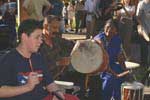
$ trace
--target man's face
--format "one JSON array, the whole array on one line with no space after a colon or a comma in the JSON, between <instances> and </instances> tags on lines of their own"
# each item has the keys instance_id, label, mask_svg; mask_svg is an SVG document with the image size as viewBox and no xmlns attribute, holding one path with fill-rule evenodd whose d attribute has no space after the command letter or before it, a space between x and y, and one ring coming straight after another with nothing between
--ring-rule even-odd
<instances>
[{"instance_id":1,"label":"man's face","mask_svg":"<svg viewBox=\"0 0 150 100\"><path fill-rule=\"evenodd\" d=\"M32 32L30 36L27 36L26 40L26 44L29 51L30 52L32 53L37 52L43 42L42 39L42 29L36 29L36 30Z\"/></svg>"},{"instance_id":2,"label":"man's face","mask_svg":"<svg viewBox=\"0 0 150 100\"><path fill-rule=\"evenodd\" d=\"M58 33L59 31L60 26L60 22L55 20L53 21L52 22L48 24L48 28L49 32L54 33Z\"/></svg>"},{"instance_id":3,"label":"man's face","mask_svg":"<svg viewBox=\"0 0 150 100\"><path fill-rule=\"evenodd\" d=\"M116 28L115 27L110 25L111 24L106 24L105 27L104 32L105 30L105 35L109 37L113 37L117 32Z\"/></svg>"},{"instance_id":4,"label":"man's face","mask_svg":"<svg viewBox=\"0 0 150 100\"><path fill-rule=\"evenodd\" d=\"M59 21L55 19L53 20L49 23L48 22L47 18L45 18L44 21L43 25L44 29L43 28L43 33L46 34L51 37L52 36L56 36L58 34L60 27L60 21Z\"/></svg>"}]
</instances>

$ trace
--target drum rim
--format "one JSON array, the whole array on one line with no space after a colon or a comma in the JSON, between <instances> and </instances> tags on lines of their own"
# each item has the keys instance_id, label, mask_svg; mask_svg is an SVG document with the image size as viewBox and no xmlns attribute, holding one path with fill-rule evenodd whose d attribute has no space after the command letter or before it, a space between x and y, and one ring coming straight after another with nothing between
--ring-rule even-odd
<instances>
[{"instance_id":1,"label":"drum rim","mask_svg":"<svg viewBox=\"0 0 150 100\"><path fill-rule=\"evenodd\" d=\"M133 89L131 90L143 89L144 87L144 85L142 83L138 82L135 81L135 82L130 83L132 82L126 82L122 83L121 87L124 89Z\"/></svg>"}]
</instances>

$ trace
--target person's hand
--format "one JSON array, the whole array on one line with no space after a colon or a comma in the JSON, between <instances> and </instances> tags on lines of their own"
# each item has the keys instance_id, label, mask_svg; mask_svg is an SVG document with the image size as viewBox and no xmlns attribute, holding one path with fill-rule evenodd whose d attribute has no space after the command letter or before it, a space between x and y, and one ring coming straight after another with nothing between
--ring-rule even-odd
<instances>
[{"instance_id":1,"label":"person's hand","mask_svg":"<svg viewBox=\"0 0 150 100\"><path fill-rule=\"evenodd\" d=\"M54 82L52 83L47 86L46 87L47 91L52 94L53 98L52 96L53 99L52 100L65 100L65 98L64 94L60 89L58 85ZM60 97L62 99L60 99L57 97L56 96L56 95Z\"/></svg>"},{"instance_id":2,"label":"person's hand","mask_svg":"<svg viewBox=\"0 0 150 100\"><path fill-rule=\"evenodd\" d=\"M29 89L30 88L32 91L36 85L40 83L38 76L39 75L35 72L31 72L28 77L27 85Z\"/></svg>"},{"instance_id":3,"label":"person's hand","mask_svg":"<svg viewBox=\"0 0 150 100\"><path fill-rule=\"evenodd\" d=\"M65 97L63 92L59 91L54 93L57 94L58 97L56 97L56 96L56 95L54 95L52 100L58 100L65 100ZM59 96L60 98L62 99L60 99L59 99Z\"/></svg>"}]
</instances>

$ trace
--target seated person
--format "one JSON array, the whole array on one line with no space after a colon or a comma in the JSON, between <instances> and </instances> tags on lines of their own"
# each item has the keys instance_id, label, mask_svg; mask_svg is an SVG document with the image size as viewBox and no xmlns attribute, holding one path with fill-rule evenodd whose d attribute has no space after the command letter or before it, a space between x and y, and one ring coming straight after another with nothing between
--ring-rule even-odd
<instances>
[{"instance_id":1,"label":"seated person","mask_svg":"<svg viewBox=\"0 0 150 100\"><path fill-rule=\"evenodd\" d=\"M107 21L104 28L104 32L100 33L94 37L95 40L103 46L105 50L108 55L109 59L109 62L107 70L102 72L100 75L100 77L102 81L102 95L103 99L101 100L111 100L112 98L116 100L121 100L121 85L123 81L124 83L124 76L130 72L125 70L127 69L126 68L124 63L125 59L124 55L123 57L122 46L121 46L122 44L121 39L118 33L118 27L117 20L111 19ZM117 63L118 61L119 63L119 64ZM125 73L122 72L126 71L125 72Z\"/></svg>"},{"instance_id":2,"label":"seated person","mask_svg":"<svg viewBox=\"0 0 150 100\"><path fill-rule=\"evenodd\" d=\"M42 56L43 56L47 63L48 68L52 75L53 79L59 79L60 77L60 76L65 68L66 67L70 64L70 56L69 58L72 49L74 45L75 44L71 41L65 39L61 37L61 35L59 33L60 23L61 19L58 17L54 15L49 15L45 17L44 22L44 33L43 31L44 42L40 49L40 52Z\"/></svg>"},{"instance_id":3,"label":"seated person","mask_svg":"<svg viewBox=\"0 0 150 100\"><path fill-rule=\"evenodd\" d=\"M66 94L65 95L60 91L59 90L58 86L54 83L52 78L49 72L44 60L43 60L41 55L37 52L41 45L43 41L42 40L42 30L43 28L39 21L33 20L34 19L29 19L24 21L20 24L18 31L19 41L19 42L16 48L11 50L11 51L3 55L0 60L0 69L1 67L0 74L0 99L5 100L59 100L56 95L57 94L61 98L63 98L60 100L70 100L70 98L73 100L78 100L78 98L77 97ZM48 94L55 94L55 96L51 95Z\"/></svg>"}]
</instances>

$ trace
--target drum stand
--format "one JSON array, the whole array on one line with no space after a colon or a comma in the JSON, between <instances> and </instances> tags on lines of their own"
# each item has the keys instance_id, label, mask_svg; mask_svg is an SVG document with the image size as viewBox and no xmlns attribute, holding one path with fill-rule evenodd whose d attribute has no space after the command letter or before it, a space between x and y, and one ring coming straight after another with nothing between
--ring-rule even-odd
<instances>
[{"instance_id":1,"label":"drum stand","mask_svg":"<svg viewBox=\"0 0 150 100\"><path fill-rule=\"evenodd\" d=\"M145 82L147 86L150 86L150 68L148 68L148 69L143 79L142 78L142 83L145 84Z\"/></svg>"},{"instance_id":2,"label":"drum stand","mask_svg":"<svg viewBox=\"0 0 150 100\"><path fill-rule=\"evenodd\" d=\"M57 73L54 77L55 81L57 79L59 79L59 78L63 73L66 67L67 66L62 66L62 67L61 71Z\"/></svg>"},{"instance_id":3,"label":"drum stand","mask_svg":"<svg viewBox=\"0 0 150 100\"><path fill-rule=\"evenodd\" d=\"M99 77L99 75L87 74L85 75L84 90L84 97L88 99L85 100L97 100L97 98L101 98L100 92L101 84L100 86L101 83Z\"/></svg>"},{"instance_id":4,"label":"drum stand","mask_svg":"<svg viewBox=\"0 0 150 100\"><path fill-rule=\"evenodd\" d=\"M88 97L89 96L89 92L90 90L88 86L89 82L89 77L91 77L87 74L85 78L85 89L84 87L85 91L85 97Z\"/></svg>"},{"instance_id":5,"label":"drum stand","mask_svg":"<svg viewBox=\"0 0 150 100\"><path fill-rule=\"evenodd\" d=\"M86 74L85 76L84 89L84 96L85 98L89 98L90 94L89 96L91 90L89 86L89 82L91 74L90 76L90 74Z\"/></svg>"}]
</instances>

